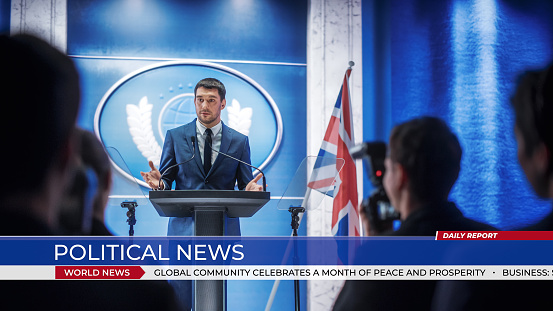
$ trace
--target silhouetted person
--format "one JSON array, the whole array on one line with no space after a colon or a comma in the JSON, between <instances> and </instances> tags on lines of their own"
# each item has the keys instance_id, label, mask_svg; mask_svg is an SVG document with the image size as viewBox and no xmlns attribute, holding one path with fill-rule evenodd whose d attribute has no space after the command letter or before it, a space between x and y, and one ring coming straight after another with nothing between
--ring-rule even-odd
<instances>
[{"instance_id":1,"label":"silhouetted person","mask_svg":"<svg viewBox=\"0 0 553 311\"><path fill-rule=\"evenodd\" d=\"M526 72L519 79L516 90L511 100L515 115L515 124L514 131L518 147L518 160L527 178L536 194L540 197L546 199L553 199L553 65L543 70ZM553 291L553 282L545 280L528 281L512 280L503 281L471 281L439 282L433 309L441 311L470 310L549 310L553 308L553 303L550 298ZM553 231L553 212L538 223L520 230L526 231ZM532 210L532 206L527 206L527 210Z\"/></svg>"},{"instance_id":2,"label":"silhouetted person","mask_svg":"<svg viewBox=\"0 0 553 311\"><path fill-rule=\"evenodd\" d=\"M107 236L112 235L105 225L104 220L104 215L109 197L112 182L111 169L109 158L103 145L93 132L78 128L78 152L73 167L73 177L65 192L60 215L60 221L66 234L96 235Z\"/></svg>"},{"instance_id":3,"label":"silhouetted person","mask_svg":"<svg viewBox=\"0 0 553 311\"><path fill-rule=\"evenodd\" d=\"M436 231L472 230L497 230L491 226L466 218L453 202L448 201L449 193L459 174L462 151L457 138L442 120L432 117L422 117L401 124L393 128L390 138L387 157L385 161L385 172L383 184L392 205L400 213L401 225L397 231L383 232L379 235L400 236L435 236ZM355 281L347 280L334 305L334 310L429 310L431 304L436 281Z\"/></svg>"},{"instance_id":4,"label":"silhouetted person","mask_svg":"<svg viewBox=\"0 0 553 311\"><path fill-rule=\"evenodd\" d=\"M553 199L553 65L541 71L528 72L522 76L515 94L511 101L515 112L516 120L514 131L518 146L518 160L528 180L539 197L545 199ZM521 229L531 231L548 231L553 230L553 211L537 224Z\"/></svg>"},{"instance_id":5,"label":"silhouetted person","mask_svg":"<svg viewBox=\"0 0 553 311\"><path fill-rule=\"evenodd\" d=\"M0 36L0 73L3 81L0 85L1 99L4 116L0 124L2 150L0 154L3 174L0 183L0 235L59 235L59 206L75 157L76 141L75 126L80 100L79 76L71 59L40 39L27 35L17 35L12 37ZM0 281L0 296L3 310L134 310L177 310L174 292L167 282L97 281L58 281Z\"/></svg>"},{"instance_id":6,"label":"silhouetted person","mask_svg":"<svg viewBox=\"0 0 553 311\"><path fill-rule=\"evenodd\" d=\"M43 41L30 36L21 35L12 37L0 36L0 56L2 81L0 88L2 95L2 107L5 113L0 125L2 134L1 143L4 151L0 155L3 166L0 191L0 235L47 235L58 231L58 204L66 182L75 146L74 141L74 129L80 101L78 73L70 59Z\"/></svg>"}]
</instances>

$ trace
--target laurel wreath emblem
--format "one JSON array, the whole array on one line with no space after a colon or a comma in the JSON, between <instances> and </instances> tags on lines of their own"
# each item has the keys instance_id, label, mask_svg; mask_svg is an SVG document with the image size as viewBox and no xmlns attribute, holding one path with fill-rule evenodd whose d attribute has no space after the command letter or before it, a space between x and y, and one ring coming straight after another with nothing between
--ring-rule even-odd
<instances>
[{"instance_id":1,"label":"laurel wreath emblem","mask_svg":"<svg viewBox=\"0 0 553 311\"><path fill-rule=\"evenodd\" d=\"M241 108L240 103L236 99L232 99L231 106L226 107L228 112L228 126L245 135L248 136L252 121L251 121L253 113L253 109L248 107L244 108Z\"/></svg>"},{"instance_id":2,"label":"laurel wreath emblem","mask_svg":"<svg viewBox=\"0 0 553 311\"><path fill-rule=\"evenodd\" d=\"M127 122L131 136L138 149L141 153L148 161L152 161L157 168L161 158L162 149L155 138L152 123L152 116L153 104L150 104L146 96L142 97L137 105L130 104L126 104ZM228 114L228 126L245 135L248 136L251 125L253 113L252 107L241 108L240 103L235 99L233 99L230 106L226 107Z\"/></svg>"}]
</instances>

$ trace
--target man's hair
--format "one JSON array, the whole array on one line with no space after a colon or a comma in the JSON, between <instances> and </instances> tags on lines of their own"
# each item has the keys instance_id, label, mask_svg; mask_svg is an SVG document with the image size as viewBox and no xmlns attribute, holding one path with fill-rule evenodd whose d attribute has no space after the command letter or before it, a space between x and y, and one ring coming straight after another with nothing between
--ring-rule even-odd
<instances>
[{"instance_id":1,"label":"man's hair","mask_svg":"<svg viewBox=\"0 0 553 311\"><path fill-rule=\"evenodd\" d=\"M540 142L543 142L553 155L553 64L546 69L538 71L528 71L522 74L519 78L517 88L510 102L515 110L516 124L524 140L526 155L531 156ZM550 164L550 171L553 166Z\"/></svg>"},{"instance_id":2,"label":"man's hair","mask_svg":"<svg viewBox=\"0 0 553 311\"><path fill-rule=\"evenodd\" d=\"M43 183L48 170L56 164L55 160L67 143L75 126L80 100L79 76L73 62L65 55L41 39L28 35L18 35L11 37L3 35L0 38L0 74L3 78L0 88L1 97L0 101L4 117L0 124L2 154L0 158L4 166L0 197L20 191L32 192L38 190Z\"/></svg>"},{"instance_id":3,"label":"man's hair","mask_svg":"<svg viewBox=\"0 0 553 311\"><path fill-rule=\"evenodd\" d=\"M202 87L208 89L217 89L221 102L224 98L225 100L226 90L224 84L218 80L214 78L204 78L197 83L194 90L194 96L196 96L196 92L198 88Z\"/></svg>"},{"instance_id":4,"label":"man's hair","mask_svg":"<svg viewBox=\"0 0 553 311\"><path fill-rule=\"evenodd\" d=\"M392 161L401 164L404 168L410 181L410 191L417 199L423 202L428 202L447 199L449 193L459 174L462 151L458 139L443 120L433 117L422 117L400 124L393 129L390 138L389 155Z\"/></svg>"}]
</instances>

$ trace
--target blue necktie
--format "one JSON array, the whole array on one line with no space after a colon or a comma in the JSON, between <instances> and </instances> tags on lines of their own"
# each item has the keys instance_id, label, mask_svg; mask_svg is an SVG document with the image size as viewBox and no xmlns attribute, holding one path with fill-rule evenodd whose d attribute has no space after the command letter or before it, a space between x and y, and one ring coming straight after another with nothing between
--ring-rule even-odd
<instances>
[{"instance_id":1,"label":"blue necktie","mask_svg":"<svg viewBox=\"0 0 553 311\"><path fill-rule=\"evenodd\" d=\"M205 134L206 132L206 137L204 147L204 171L206 175L207 175L211 168L212 147L212 139L211 135L212 133L211 129L206 129Z\"/></svg>"}]
</instances>

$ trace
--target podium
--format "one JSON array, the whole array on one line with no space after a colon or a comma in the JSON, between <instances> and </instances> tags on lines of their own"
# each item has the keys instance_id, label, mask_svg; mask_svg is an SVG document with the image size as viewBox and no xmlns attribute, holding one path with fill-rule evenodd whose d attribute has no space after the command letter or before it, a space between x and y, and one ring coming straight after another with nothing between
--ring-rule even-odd
<instances>
[{"instance_id":1,"label":"podium","mask_svg":"<svg viewBox=\"0 0 553 311\"><path fill-rule=\"evenodd\" d=\"M149 191L149 199L161 217L194 217L194 236L224 236L224 217L251 217L270 200L270 192L241 191L227 190L176 190L172 191ZM207 281L196 281L194 285L194 310L222 311L226 309L226 282L219 280L211 280Z\"/></svg>"}]
</instances>

